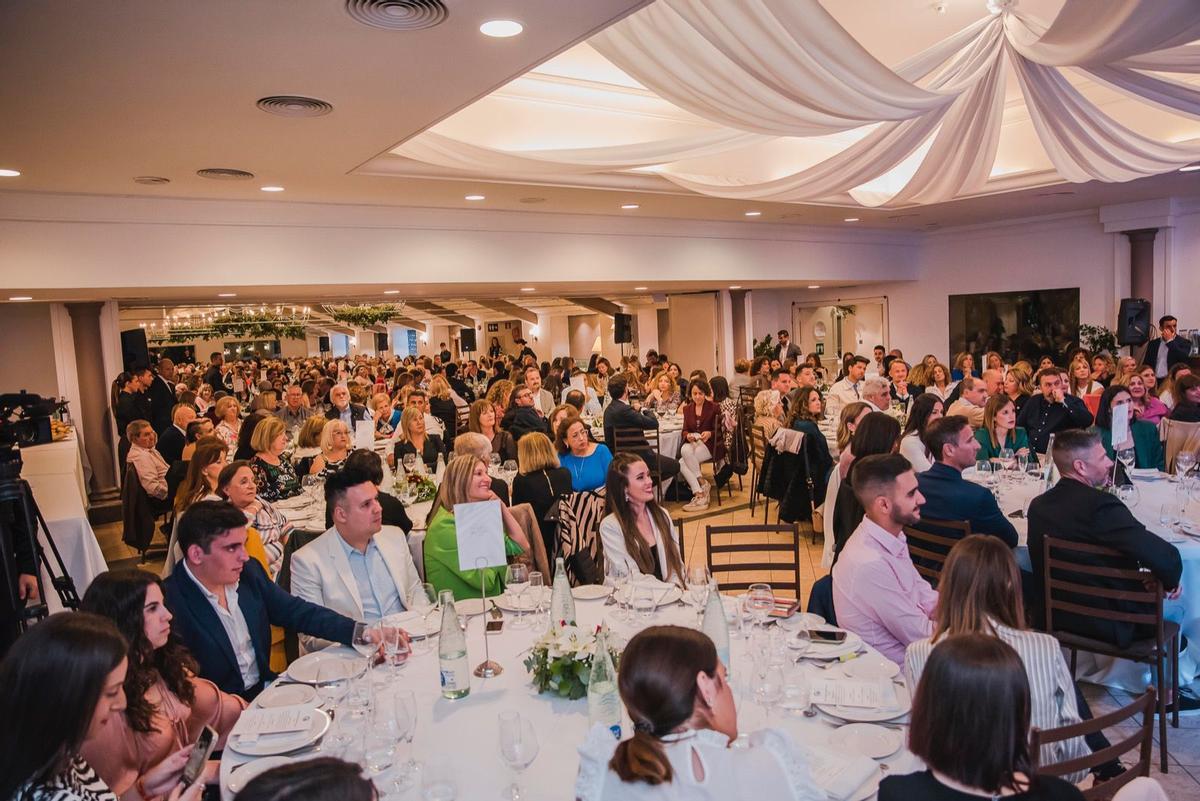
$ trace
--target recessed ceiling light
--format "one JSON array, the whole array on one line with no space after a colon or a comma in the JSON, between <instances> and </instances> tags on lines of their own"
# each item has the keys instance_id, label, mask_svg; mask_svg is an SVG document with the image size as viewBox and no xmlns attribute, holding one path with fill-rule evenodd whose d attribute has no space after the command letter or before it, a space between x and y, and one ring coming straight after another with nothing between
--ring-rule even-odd
<instances>
[{"instance_id":1,"label":"recessed ceiling light","mask_svg":"<svg viewBox=\"0 0 1200 801\"><path fill-rule=\"evenodd\" d=\"M223 298L235 297L238 295L235 293L218 293L217 296Z\"/></svg>"},{"instance_id":2,"label":"recessed ceiling light","mask_svg":"<svg viewBox=\"0 0 1200 801\"><path fill-rule=\"evenodd\" d=\"M856 222L860 221L860 218L855 217L852 217L848 218L844 218L844 220L843 221L848 223L852 222Z\"/></svg>"},{"instance_id":3,"label":"recessed ceiling light","mask_svg":"<svg viewBox=\"0 0 1200 801\"><path fill-rule=\"evenodd\" d=\"M11 301L31 301L33 298L30 296L12 296L8 298Z\"/></svg>"},{"instance_id":4,"label":"recessed ceiling light","mask_svg":"<svg viewBox=\"0 0 1200 801\"><path fill-rule=\"evenodd\" d=\"M480 194L471 194L465 196L464 199L468 201L481 201L486 199L484 195Z\"/></svg>"},{"instance_id":5,"label":"recessed ceiling light","mask_svg":"<svg viewBox=\"0 0 1200 801\"><path fill-rule=\"evenodd\" d=\"M762 212L760 211L748 211L744 212L744 216L751 217L756 217L761 216Z\"/></svg>"},{"instance_id":6,"label":"recessed ceiling light","mask_svg":"<svg viewBox=\"0 0 1200 801\"><path fill-rule=\"evenodd\" d=\"M819 285L808 285L807 288L810 289L818 289L822 287Z\"/></svg>"},{"instance_id":7,"label":"recessed ceiling light","mask_svg":"<svg viewBox=\"0 0 1200 801\"><path fill-rule=\"evenodd\" d=\"M21 171L13 169L4 168L0 170L0 177L17 177L21 175Z\"/></svg>"},{"instance_id":8,"label":"recessed ceiling light","mask_svg":"<svg viewBox=\"0 0 1200 801\"><path fill-rule=\"evenodd\" d=\"M1200 170L1200 164L1193 164L1180 168L1178 172L1191 172L1195 171ZM9 174L10 171L0 171L0 174Z\"/></svg>"},{"instance_id":9,"label":"recessed ceiling light","mask_svg":"<svg viewBox=\"0 0 1200 801\"><path fill-rule=\"evenodd\" d=\"M648 287L644 286L634 287L635 292L636 291L644 291L648 289Z\"/></svg>"},{"instance_id":10,"label":"recessed ceiling light","mask_svg":"<svg viewBox=\"0 0 1200 801\"><path fill-rule=\"evenodd\" d=\"M133 178L133 182L143 185L164 185L170 183L170 179L162 176L137 176Z\"/></svg>"},{"instance_id":11,"label":"recessed ceiling light","mask_svg":"<svg viewBox=\"0 0 1200 801\"><path fill-rule=\"evenodd\" d=\"M629 203L623 204L621 206L622 209L629 210L638 209L640 206L636 203Z\"/></svg>"},{"instance_id":12,"label":"recessed ceiling light","mask_svg":"<svg viewBox=\"0 0 1200 801\"><path fill-rule=\"evenodd\" d=\"M728 288L731 290L736 290L741 288L741 285L732 285Z\"/></svg>"},{"instance_id":13,"label":"recessed ceiling light","mask_svg":"<svg viewBox=\"0 0 1200 801\"><path fill-rule=\"evenodd\" d=\"M484 23L480 26L480 32L487 36L495 38L509 38L520 34L523 30L523 25L517 21L511 20L491 20Z\"/></svg>"},{"instance_id":14,"label":"recessed ceiling light","mask_svg":"<svg viewBox=\"0 0 1200 801\"><path fill-rule=\"evenodd\" d=\"M519 291L526 292L532 292L536 291L536 288L532 287L522 287Z\"/></svg>"},{"instance_id":15,"label":"recessed ceiling light","mask_svg":"<svg viewBox=\"0 0 1200 801\"><path fill-rule=\"evenodd\" d=\"M388 295L394 295L399 294L400 290L396 289L393 289L389 290L385 290L383 294Z\"/></svg>"},{"instance_id":16,"label":"recessed ceiling light","mask_svg":"<svg viewBox=\"0 0 1200 801\"><path fill-rule=\"evenodd\" d=\"M264 192L284 192L284 187L280 186L264 186L259 189Z\"/></svg>"}]
</instances>

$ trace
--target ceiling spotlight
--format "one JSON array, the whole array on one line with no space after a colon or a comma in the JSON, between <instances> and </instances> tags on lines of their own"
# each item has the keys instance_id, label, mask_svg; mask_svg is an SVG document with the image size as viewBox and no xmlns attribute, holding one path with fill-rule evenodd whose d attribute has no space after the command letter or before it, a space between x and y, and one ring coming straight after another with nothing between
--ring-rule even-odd
<instances>
[{"instance_id":1,"label":"ceiling spotlight","mask_svg":"<svg viewBox=\"0 0 1200 801\"><path fill-rule=\"evenodd\" d=\"M1182 172L1191 172L1200 170L1200 164L1193 164L1181 168L1177 171ZM8 171L0 170L0 175L6 175L11 174L12 171Z\"/></svg>"},{"instance_id":2,"label":"ceiling spotlight","mask_svg":"<svg viewBox=\"0 0 1200 801\"><path fill-rule=\"evenodd\" d=\"M485 196L481 194L471 194L465 196L464 199L468 201L480 201L485 200Z\"/></svg>"},{"instance_id":3,"label":"ceiling spotlight","mask_svg":"<svg viewBox=\"0 0 1200 801\"><path fill-rule=\"evenodd\" d=\"M32 296L12 296L8 298L11 301L30 301L33 299Z\"/></svg>"},{"instance_id":4,"label":"ceiling spotlight","mask_svg":"<svg viewBox=\"0 0 1200 801\"><path fill-rule=\"evenodd\" d=\"M396 289L393 289L389 290L385 290L383 294L386 295L394 295L399 294L400 290Z\"/></svg>"},{"instance_id":5,"label":"ceiling spotlight","mask_svg":"<svg viewBox=\"0 0 1200 801\"><path fill-rule=\"evenodd\" d=\"M235 293L218 293L217 297L224 298L228 298L235 297L238 295Z\"/></svg>"},{"instance_id":6,"label":"ceiling spotlight","mask_svg":"<svg viewBox=\"0 0 1200 801\"><path fill-rule=\"evenodd\" d=\"M728 288L731 290L736 290L741 289L741 285L732 285Z\"/></svg>"},{"instance_id":7,"label":"ceiling spotlight","mask_svg":"<svg viewBox=\"0 0 1200 801\"><path fill-rule=\"evenodd\" d=\"M164 185L170 183L170 179L162 176L137 176L133 178L133 182L143 185Z\"/></svg>"},{"instance_id":8,"label":"ceiling spotlight","mask_svg":"<svg viewBox=\"0 0 1200 801\"><path fill-rule=\"evenodd\" d=\"M631 210L638 209L640 206L636 203L629 203L625 204L622 204L620 208L627 210Z\"/></svg>"},{"instance_id":9,"label":"ceiling spotlight","mask_svg":"<svg viewBox=\"0 0 1200 801\"><path fill-rule=\"evenodd\" d=\"M842 221L849 223L856 222L860 221L860 218L855 217L851 217L849 218L844 218L844 220Z\"/></svg>"},{"instance_id":10,"label":"ceiling spotlight","mask_svg":"<svg viewBox=\"0 0 1200 801\"><path fill-rule=\"evenodd\" d=\"M0 177L18 177L22 174L19 170L4 168L0 170Z\"/></svg>"},{"instance_id":11,"label":"ceiling spotlight","mask_svg":"<svg viewBox=\"0 0 1200 801\"><path fill-rule=\"evenodd\" d=\"M649 288L645 286L640 286L633 289L636 291L645 291Z\"/></svg>"},{"instance_id":12,"label":"ceiling spotlight","mask_svg":"<svg viewBox=\"0 0 1200 801\"><path fill-rule=\"evenodd\" d=\"M523 25L517 21L511 20L492 20L484 23L479 28L480 32L487 36L495 38L507 38L519 35L523 30Z\"/></svg>"},{"instance_id":13,"label":"ceiling spotlight","mask_svg":"<svg viewBox=\"0 0 1200 801\"><path fill-rule=\"evenodd\" d=\"M536 291L536 287L522 287L519 291L526 292L532 292Z\"/></svg>"},{"instance_id":14,"label":"ceiling spotlight","mask_svg":"<svg viewBox=\"0 0 1200 801\"><path fill-rule=\"evenodd\" d=\"M744 216L751 217L756 217L761 216L762 212L760 211L748 211L744 212Z\"/></svg>"},{"instance_id":15,"label":"ceiling spotlight","mask_svg":"<svg viewBox=\"0 0 1200 801\"><path fill-rule=\"evenodd\" d=\"M284 192L284 187L280 186L264 186L259 189L264 192Z\"/></svg>"},{"instance_id":16,"label":"ceiling spotlight","mask_svg":"<svg viewBox=\"0 0 1200 801\"><path fill-rule=\"evenodd\" d=\"M819 285L808 285L807 288L811 290L812 289L818 289L822 287Z\"/></svg>"}]
</instances>

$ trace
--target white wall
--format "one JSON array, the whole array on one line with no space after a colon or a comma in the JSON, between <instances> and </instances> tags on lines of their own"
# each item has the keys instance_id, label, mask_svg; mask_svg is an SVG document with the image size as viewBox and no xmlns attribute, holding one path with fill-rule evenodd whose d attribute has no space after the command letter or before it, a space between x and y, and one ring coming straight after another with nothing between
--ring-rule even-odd
<instances>
[{"instance_id":1,"label":"white wall","mask_svg":"<svg viewBox=\"0 0 1200 801\"><path fill-rule=\"evenodd\" d=\"M60 393L52 331L50 305L43 303L9 303L0 310L0 341L3 345L3 355L0 359L0 393L15 393L22 389L46 397L58 397Z\"/></svg>"}]
</instances>

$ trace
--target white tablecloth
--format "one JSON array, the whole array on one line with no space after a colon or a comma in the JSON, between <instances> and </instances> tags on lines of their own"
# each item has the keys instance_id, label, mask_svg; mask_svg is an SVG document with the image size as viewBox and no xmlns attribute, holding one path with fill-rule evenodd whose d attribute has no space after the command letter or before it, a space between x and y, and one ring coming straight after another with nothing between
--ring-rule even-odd
<instances>
[{"instance_id":1,"label":"white tablecloth","mask_svg":"<svg viewBox=\"0 0 1200 801\"><path fill-rule=\"evenodd\" d=\"M64 440L20 449L23 465L21 474L30 484L36 500L47 520L73 517L85 517L88 506L88 495L78 438L73 434Z\"/></svg>"},{"instance_id":2,"label":"white tablecloth","mask_svg":"<svg viewBox=\"0 0 1200 801\"><path fill-rule=\"evenodd\" d=\"M105 559L89 522L84 516L47 521L47 525L59 551L68 574L72 577L78 594L81 599L93 579L108 569ZM51 586L49 577L44 568L40 571L50 613L64 611L58 596ZM56 573L58 569L51 551L45 540L44 532L39 531L39 541Z\"/></svg>"},{"instance_id":3,"label":"white tablecloth","mask_svg":"<svg viewBox=\"0 0 1200 801\"><path fill-rule=\"evenodd\" d=\"M1179 550L1183 566L1181 585L1184 589L1180 597L1164 602L1164 613L1169 619L1178 621L1190 644L1180 659L1180 683L1185 685L1193 681L1200 673L1197 655L1200 651L1200 540L1169 530L1159 522L1159 512L1164 504L1181 505L1177 493L1177 483L1161 478L1157 480L1134 480L1139 496L1130 508L1135 517L1152 533L1169 541ZM1078 677L1086 681L1120 688L1134 693L1141 692L1150 681L1149 667L1128 661L1094 656L1080 652ZM1042 490L1042 483L1032 478L1001 484L998 503L1006 514L1028 509L1029 502ZM1019 548L1025 549L1028 523L1026 517L1010 518L1019 535ZM1200 504L1194 501L1186 508L1192 521L1200 521ZM973 469L964 474L970 478Z\"/></svg>"},{"instance_id":4,"label":"white tablecloth","mask_svg":"<svg viewBox=\"0 0 1200 801\"><path fill-rule=\"evenodd\" d=\"M503 634L488 638L491 658L502 665L504 673L493 679L472 678L471 695L452 702L440 696L436 645L429 653L415 654L395 681L395 686L414 691L418 706L418 730L412 748L417 761L453 759L462 769L457 772L458 798L470 801L498 798L500 790L511 781L511 773L500 760L497 741L497 713L515 709L534 723L541 748L535 762L523 774L521 783L531 801L571 799L579 760L576 749L584 740L588 727L586 699L570 701L538 696L521 661L537 635L532 629L519 630L507 625ZM744 639L735 639L730 643L740 732L748 733L766 725L763 708L755 703L746 686L751 673L751 662ZM810 718L776 709L770 716L770 726L784 729L800 742L826 748L837 725L823 716ZM483 616L471 617L467 631L469 662L473 667L484 659ZM695 625L695 612L678 604L660 609L652 624ZM597 625L611 609L599 601L575 602L581 627ZM885 759L891 773L906 773L921 769L917 760L902 747L900 752ZM227 747L221 763L221 783L225 800L230 798L226 785L231 769L248 760ZM608 620L611 627L623 637L630 637L638 628ZM806 667L812 678L834 676L841 668L821 671ZM403 798L420 799L419 788L413 788ZM383 774L382 783L390 785L390 774ZM403 748L398 753L398 760L407 756Z\"/></svg>"}]
</instances>

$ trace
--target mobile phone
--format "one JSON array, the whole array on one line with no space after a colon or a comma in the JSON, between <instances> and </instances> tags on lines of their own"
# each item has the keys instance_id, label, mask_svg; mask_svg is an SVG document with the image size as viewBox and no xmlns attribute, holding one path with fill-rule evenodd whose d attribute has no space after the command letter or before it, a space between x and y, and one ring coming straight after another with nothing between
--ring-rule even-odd
<instances>
[{"instance_id":1,"label":"mobile phone","mask_svg":"<svg viewBox=\"0 0 1200 801\"><path fill-rule=\"evenodd\" d=\"M816 629L808 631L811 640L818 641L838 643L845 641L847 633L843 630L831 630Z\"/></svg>"},{"instance_id":2,"label":"mobile phone","mask_svg":"<svg viewBox=\"0 0 1200 801\"><path fill-rule=\"evenodd\" d=\"M502 620L493 619L487 621L485 627L485 633L489 635L494 634L498 634L503 630L504 621Z\"/></svg>"},{"instance_id":3,"label":"mobile phone","mask_svg":"<svg viewBox=\"0 0 1200 801\"><path fill-rule=\"evenodd\" d=\"M218 737L217 732L210 726L205 726L201 732L185 765L180 781L186 786L192 786L203 773L207 761L215 748Z\"/></svg>"}]
</instances>

